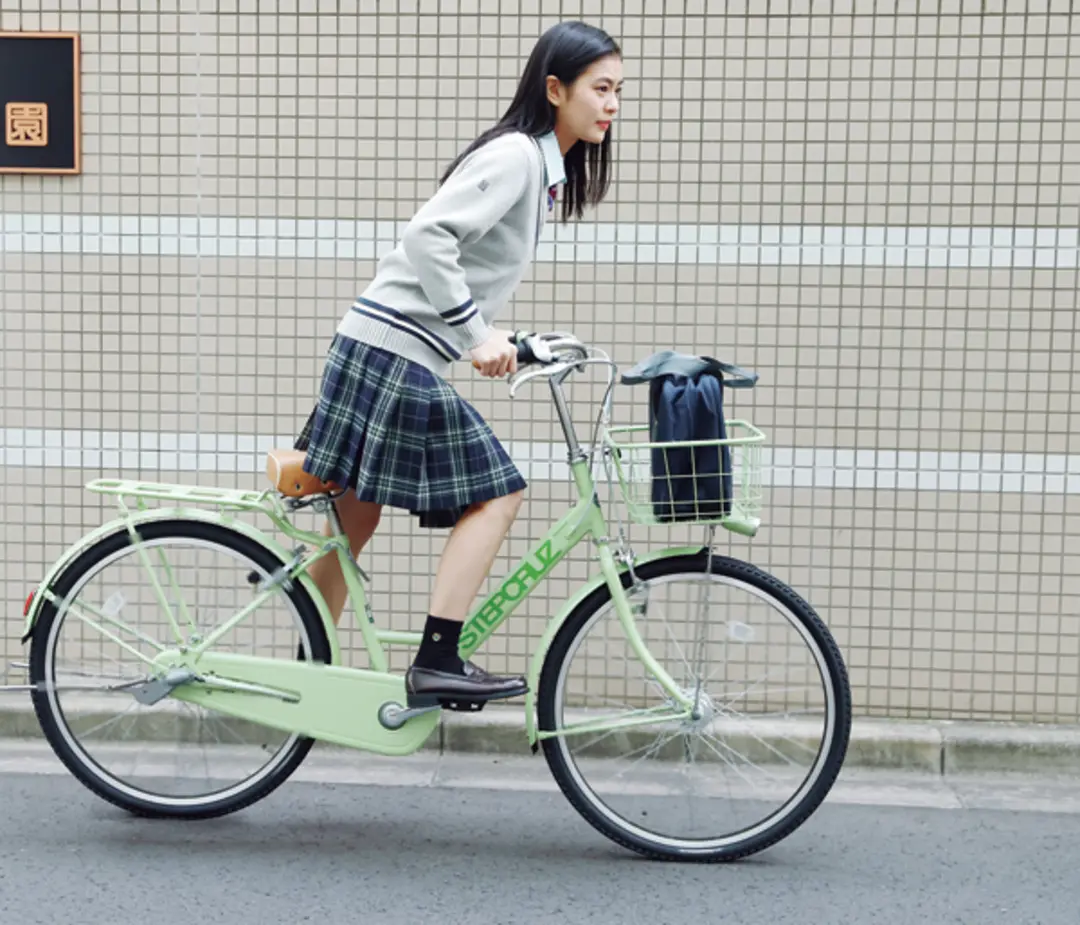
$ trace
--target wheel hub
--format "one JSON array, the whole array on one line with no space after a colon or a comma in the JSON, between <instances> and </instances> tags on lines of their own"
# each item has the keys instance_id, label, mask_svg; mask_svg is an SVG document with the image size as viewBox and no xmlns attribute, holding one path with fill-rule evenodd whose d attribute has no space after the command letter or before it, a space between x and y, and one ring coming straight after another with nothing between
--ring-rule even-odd
<instances>
[{"instance_id":1,"label":"wheel hub","mask_svg":"<svg viewBox=\"0 0 1080 925\"><path fill-rule=\"evenodd\" d=\"M712 721L719 711L712 699L705 690L701 690L698 694L691 713L683 722L686 731L696 733L708 728ZM685 691L685 695L690 699L694 696L693 691Z\"/></svg>"},{"instance_id":2,"label":"wheel hub","mask_svg":"<svg viewBox=\"0 0 1080 925\"><path fill-rule=\"evenodd\" d=\"M152 705L169 695L176 687L188 683L196 678L195 673L189 668L181 666L169 668L162 677L153 678L132 688L132 692L136 700L146 705Z\"/></svg>"}]
</instances>

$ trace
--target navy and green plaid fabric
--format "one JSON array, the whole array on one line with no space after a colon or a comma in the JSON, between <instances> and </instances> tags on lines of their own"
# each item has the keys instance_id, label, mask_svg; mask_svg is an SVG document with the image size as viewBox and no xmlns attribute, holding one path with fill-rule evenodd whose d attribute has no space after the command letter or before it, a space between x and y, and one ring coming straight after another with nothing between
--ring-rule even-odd
<instances>
[{"instance_id":1,"label":"navy and green plaid fabric","mask_svg":"<svg viewBox=\"0 0 1080 925\"><path fill-rule=\"evenodd\" d=\"M385 350L337 334L327 355L318 402L294 446L306 452L304 470L322 479L355 489L359 499L405 509L418 516L422 527L451 527L471 504L500 497L525 488L525 480L481 415L444 380L419 364Z\"/></svg>"}]
</instances>

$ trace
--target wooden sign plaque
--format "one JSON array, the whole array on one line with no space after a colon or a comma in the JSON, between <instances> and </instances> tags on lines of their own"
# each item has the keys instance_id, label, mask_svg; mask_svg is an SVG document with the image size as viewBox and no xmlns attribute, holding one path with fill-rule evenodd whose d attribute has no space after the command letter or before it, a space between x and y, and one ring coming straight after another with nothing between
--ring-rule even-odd
<instances>
[{"instance_id":1,"label":"wooden sign plaque","mask_svg":"<svg viewBox=\"0 0 1080 925\"><path fill-rule=\"evenodd\" d=\"M81 152L79 35L71 33L0 32L0 173L45 174L76 174L81 172Z\"/></svg>"}]
</instances>

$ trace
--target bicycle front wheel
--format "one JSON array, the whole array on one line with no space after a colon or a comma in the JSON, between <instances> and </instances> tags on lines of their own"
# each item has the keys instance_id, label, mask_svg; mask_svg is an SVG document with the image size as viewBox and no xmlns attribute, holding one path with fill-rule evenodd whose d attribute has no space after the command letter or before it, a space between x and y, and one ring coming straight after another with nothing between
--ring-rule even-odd
<instances>
[{"instance_id":1,"label":"bicycle front wheel","mask_svg":"<svg viewBox=\"0 0 1080 925\"><path fill-rule=\"evenodd\" d=\"M269 794L295 771L314 743L310 738L243 721L167 695L152 704L134 696L138 686L150 680L152 659L161 651L198 642L251 602L259 582L267 580L282 564L271 551L236 530L205 522L177 520L140 525L136 540L124 529L105 537L84 551L60 574L51 589L57 602L44 602L31 644L30 677L37 690L31 695L41 727L55 753L77 779L102 798L133 813L155 817L206 818L234 812ZM302 585L279 588L213 645L215 651L330 662L330 645L317 609Z\"/></svg>"},{"instance_id":2,"label":"bicycle front wheel","mask_svg":"<svg viewBox=\"0 0 1080 925\"><path fill-rule=\"evenodd\" d=\"M839 773L847 749L851 720L850 688L842 658L829 630L808 604L785 584L748 563L714 554L711 563L704 553L651 561L636 569L637 585L627 572L623 578L644 644L692 705L686 709L651 675L630 644L605 584L583 600L567 618L546 656L538 691L538 717L547 763L564 794L589 823L611 839L648 857L722 862L744 857L776 843L799 827L823 801Z\"/></svg>"}]
</instances>

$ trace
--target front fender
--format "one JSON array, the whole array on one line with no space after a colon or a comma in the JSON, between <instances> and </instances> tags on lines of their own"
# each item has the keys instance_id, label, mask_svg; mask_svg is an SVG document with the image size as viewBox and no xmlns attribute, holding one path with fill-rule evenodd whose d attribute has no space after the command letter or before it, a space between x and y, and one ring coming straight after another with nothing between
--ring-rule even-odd
<instances>
[{"instance_id":1,"label":"front fender","mask_svg":"<svg viewBox=\"0 0 1080 925\"><path fill-rule=\"evenodd\" d=\"M596 576L577 591L550 620L532 656L527 676L528 690L525 696L525 719L528 741L534 753L538 747L535 702L540 674L548 651L553 640L565 621L581 602L598 588L607 582L602 574ZM703 546L693 546L668 548L634 557L635 568L650 562L682 555L693 555L702 552ZM620 578L629 569L624 562L617 562L617 568Z\"/></svg>"},{"instance_id":2,"label":"front fender","mask_svg":"<svg viewBox=\"0 0 1080 925\"><path fill-rule=\"evenodd\" d=\"M196 508L153 508L117 518L106 523L82 537L66 550L52 566L34 592L26 614L26 621L22 638L24 644L31 638L47 592L59 576L76 558L101 539L119 531L126 531L144 524L164 520L188 520L216 524L238 532L269 549L284 564L291 556L271 535L248 523L227 517L217 512ZM292 579L306 588L320 615L331 646L331 664L340 664L340 650L336 627L322 597L310 576L305 572Z\"/></svg>"}]
</instances>

